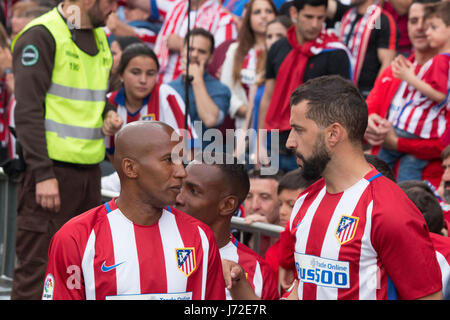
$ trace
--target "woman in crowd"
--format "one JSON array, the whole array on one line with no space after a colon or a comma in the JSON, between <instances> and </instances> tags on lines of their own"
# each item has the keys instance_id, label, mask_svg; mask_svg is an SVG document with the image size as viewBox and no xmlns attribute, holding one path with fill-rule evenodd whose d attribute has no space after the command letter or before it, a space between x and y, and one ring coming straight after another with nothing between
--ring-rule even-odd
<instances>
[{"instance_id":1,"label":"woman in crowd","mask_svg":"<svg viewBox=\"0 0 450 320\"><path fill-rule=\"evenodd\" d=\"M281 15L269 22L268 22L265 35L265 50L260 55L256 66L255 75L255 80L249 91L249 107L246 116L243 128L245 131L249 129L254 129L253 133L257 133L258 115L260 102L265 88L265 69L267 53L272 45L274 43L281 38L286 36L288 29L292 26L293 22L287 16ZM256 147L257 135L250 135L251 138L245 152L249 153L252 161L256 161ZM239 149L238 154L244 151L242 144Z\"/></svg>"},{"instance_id":2,"label":"woman in crowd","mask_svg":"<svg viewBox=\"0 0 450 320\"><path fill-rule=\"evenodd\" d=\"M265 35L267 23L276 17L276 8L271 0L251 0L247 5L239 33L237 42L231 44L227 52L223 66L220 80L229 87L232 93L229 115L235 119L235 125L236 129L243 128L247 112L249 108L249 91L255 80L257 62L261 54L265 49Z\"/></svg>"}]
</instances>

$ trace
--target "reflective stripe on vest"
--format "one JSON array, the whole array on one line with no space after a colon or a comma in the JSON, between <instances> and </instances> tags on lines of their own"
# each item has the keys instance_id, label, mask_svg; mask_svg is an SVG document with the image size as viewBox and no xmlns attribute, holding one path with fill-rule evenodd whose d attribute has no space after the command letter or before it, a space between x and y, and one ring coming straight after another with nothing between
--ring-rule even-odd
<instances>
[{"instance_id":1,"label":"reflective stripe on vest","mask_svg":"<svg viewBox=\"0 0 450 320\"><path fill-rule=\"evenodd\" d=\"M52 83L47 93L67 99L76 100L98 102L104 102L105 100L106 90L96 90L82 89L60 85L61 84Z\"/></svg>"},{"instance_id":2,"label":"reflective stripe on vest","mask_svg":"<svg viewBox=\"0 0 450 320\"><path fill-rule=\"evenodd\" d=\"M45 129L48 131L55 132L59 137L64 138L69 137L73 138L93 140L98 139L103 139L104 136L101 128L88 128L58 123L50 119L45 119Z\"/></svg>"}]
</instances>

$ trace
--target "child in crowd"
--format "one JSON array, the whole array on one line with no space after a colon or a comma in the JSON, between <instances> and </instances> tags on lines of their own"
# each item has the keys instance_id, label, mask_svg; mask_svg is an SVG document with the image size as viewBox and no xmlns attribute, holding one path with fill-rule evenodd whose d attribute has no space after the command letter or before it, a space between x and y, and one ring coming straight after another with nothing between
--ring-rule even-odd
<instances>
[{"instance_id":1,"label":"child in crowd","mask_svg":"<svg viewBox=\"0 0 450 320\"><path fill-rule=\"evenodd\" d=\"M448 113L450 106L448 99L449 85L450 43L450 2L439 2L439 3L427 6L424 17L426 28L427 39L430 47L436 49L438 54L421 66L412 63L399 54L392 64L394 76L405 81L404 94L398 99L393 100L388 119L393 125L396 133L399 137L428 139L439 138L446 129ZM399 152L382 148L378 156L393 168L397 160L400 159L398 175L398 181L411 180L421 180L421 172L428 162L409 155L403 154ZM415 71L418 71L416 76Z\"/></svg>"},{"instance_id":2,"label":"child in crowd","mask_svg":"<svg viewBox=\"0 0 450 320\"><path fill-rule=\"evenodd\" d=\"M165 84L161 84L157 82L159 65L155 52L143 43L135 43L127 47L122 53L117 70L120 80L122 84L118 90L111 92L108 96L108 102L116 106L118 115L124 120L124 124L140 120L155 120L164 122L173 127L178 134L183 135L185 116L185 105L183 100L177 92L171 87ZM112 191L120 191L119 180L116 173L102 178L102 188ZM115 143L115 136L108 136L104 138L108 159L113 162ZM191 133L191 122L188 118L188 132Z\"/></svg>"}]
</instances>

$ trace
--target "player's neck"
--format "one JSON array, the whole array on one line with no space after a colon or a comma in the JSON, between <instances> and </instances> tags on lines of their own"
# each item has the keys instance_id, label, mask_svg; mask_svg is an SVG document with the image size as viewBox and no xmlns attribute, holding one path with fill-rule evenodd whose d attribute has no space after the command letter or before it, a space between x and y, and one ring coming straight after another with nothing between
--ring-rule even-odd
<instances>
[{"instance_id":1,"label":"player's neck","mask_svg":"<svg viewBox=\"0 0 450 320\"><path fill-rule=\"evenodd\" d=\"M230 241L230 229L231 225L229 221L225 221L222 223L215 223L217 224L211 226L211 228L215 236L217 244L219 249L227 245Z\"/></svg>"},{"instance_id":2,"label":"player's neck","mask_svg":"<svg viewBox=\"0 0 450 320\"><path fill-rule=\"evenodd\" d=\"M118 199L116 199L116 204L124 216L134 223L139 225L148 226L153 225L158 222L162 214L162 209L153 206L145 202L140 201L139 197L135 196L134 193L128 193L122 191Z\"/></svg>"},{"instance_id":3,"label":"player's neck","mask_svg":"<svg viewBox=\"0 0 450 320\"><path fill-rule=\"evenodd\" d=\"M365 176L365 175L373 169L366 161L362 152L350 151L350 150L340 155L335 155L330 161L323 174L326 184L327 191L333 194L342 192L355 184Z\"/></svg>"}]
</instances>

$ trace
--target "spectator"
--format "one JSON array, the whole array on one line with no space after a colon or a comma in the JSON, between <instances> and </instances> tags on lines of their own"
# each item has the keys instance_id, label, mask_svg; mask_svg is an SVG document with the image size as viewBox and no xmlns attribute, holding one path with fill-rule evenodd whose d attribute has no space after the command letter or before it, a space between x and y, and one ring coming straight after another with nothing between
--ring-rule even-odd
<instances>
[{"instance_id":1,"label":"spectator","mask_svg":"<svg viewBox=\"0 0 450 320\"><path fill-rule=\"evenodd\" d=\"M396 135L405 138L421 138L426 139L439 138L443 135L446 128L447 115L450 104L447 100L449 71L450 55L450 4L445 2L436 6L431 5L426 8L434 11L425 12L424 23L433 25L432 29L428 27L426 33L430 47L438 50L438 54L428 61L419 72L420 77L415 75L416 66L401 55L396 58L392 65L393 76L406 82L408 92L406 94L402 105L395 105L390 110L388 121L393 124ZM387 162L392 168L400 157L399 181L408 180L420 180L423 169L427 164L427 160L422 160L415 157L382 147L379 153L379 157Z\"/></svg>"},{"instance_id":2,"label":"spectator","mask_svg":"<svg viewBox=\"0 0 450 320\"><path fill-rule=\"evenodd\" d=\"M427 223L430 233L430 237L433 243L436 253L437 260L441 269L443 292L444 299L449 300L450 298L450 238L448 238L448 230L445 226L441 207L434 195L434 193L425 182L421 181L412 180L400 182L399 185L406 194L422 213Z\"/></svg>"},{"instance_id":3,"label":"spectator","mask_svg":"<svg viewBox=\"0 0 450 320\"><path fill-rule=\"evenodd\" d=\"M7 115L8 111L7 107L11 96L13 92L13 85L14 79L12 73L12 60L11 53L9 49L9 40L6 31L2 25L0 25L0 163L8 159L9 129L7 127L8 120Z\"/></svg>"},{"instance_id":4,"label":"spectator","mask_svg":"<svg viewBox=\"0 0 450 320\"><path fill-rule=\"evenodd\" d=\"M292 130L287 142L287 147L294 149L304 175L322 177L298 198L289 226L291 243L295 250L295 262L299 277L298 299L382 299L395 298L406 299L431 298L442 299L442 287L437 260L424 218L397 185L383 176L366 162L363 151L363 138L368 119L367 109L363 98L353 83L338 76L326 76L311 80L297 88L291 96L291 120ZM311 278L311 271L320 276ZM388 290L393 283L395 290Z\"/></svg>"},{"instance_id":5,"label":"spectator","mask_svg":"<svg viewBox=\"0 0 450 320\"><path fill-rule=\"evenodd\" d=\"M441 158L442 160L443 173L439 187L437 190L438 195L438 199L440 202L443 211L445 222L446 220L447 230L450 226L450 146L447 146L442 152Z\"/></svg>"},{"instance_id":6,"label":"spectator","mask_svg":"<svg viewBox=\"0 0 450 320\"><path fill-rule=\"evenodd\" d=\"M251 129L258 130L258 117L260 108L260 104L265 88L265 68L268 51L273 44L280 39L286 36L288 30L293 24L289 18L285 16L278 16L273 20L268 22L265 35L265 49L261 54L261 56L256 66L255 77L254 83L250 89L249 96L249 100L250 102L248 111L246 117L244 129L246 130ZM248 152L250 158L253 162L256 158L257 146L256 142L257 135L250 142L245 152ZM242 149L238 149L238 154L244 150Z\"/></svg>"},{"instance_id":7,"label":"spectator","mask_svg":"<svg viewBox=\"0 0 450 320\"><path fill-rule=\"evenodd\" d=\"M186 37L184 46L181 54L182 68L182 74L175 80L169 83L182 98L186 97L186 78L190 80L189 89L189 114L193 122L201 121L200 125L194 124L197 136L202 138L206 129L219 127L223 120L229 109L231 93L227 87L207 72L206 68L210 61L214 50L214 38L212 34L205 29L197 28L190 31ZM186 62L188 57L187 49L188 51L187 41L189 41L189 73L187 78ZM203 141L202 146L195 146L204 148L208 144L208 140L199 139ZM192 76L192 82L190 77L188 76Z\"/></svg>"},{"instance_id":8,"label":"spectator","mask_svg":"<svg viewBox=\"0 0 450 320\"><path fill-rule=\"evenodd\" d=\"M408 35L408 13L410 5L413 3L413 0L389 0L381 2L384 10L390 14L393 18L396 24L399 34L397 52L407 57L412 53L412 47L411 42Z\"/></svg>"},{"instance_id":9,"label":"spectator","mask_svg":"<svg viewBox=\"0 0 450 320\"><path fill-rule=\"evenodd\" d=\"M230 230L231 218L245 198L248 192L250 183L244 165L237 163L237 159L227 154L219 153L203 153L204 162L193 161L186 167L187 177L183 179L183 185L177 197L176 208L191 215L209 226L214 233L219 247L221 258L231 260L243 266L248 275L247 279L251 282L255 294L263 300L275 300L279 297L276 279L269 265L258 255L231 235ZM231 298L227 290L227 299Z\"/></svg>"},{"instance_id":10,"label":"spectator","mask_svg":"<svg viewBox=\"0 0 450 320\"><path fill-rule=\"evenodd\" d=\"M166 9L167 15L161 30L158 36L155 49L161 65L161 77L163 82L169 82L177 78L182 72L182 68L180 58L180 53L183 48L185 37L187 33L188 5L189 0L184 0L177 2L172 2L170 10ZM190 28L202 28L212 33L214 37L216 47L226 40L235 39L237 35L236 25L232 15L225 10L216 0L201 0L192 2L191 9L195 14L195 19L190 19Z\"/></svg>"},{"instance_id":11,"label":"spectator","mask_svg":"<svg viewBox=\"0 0 450 320\"><path fill-rule=\"evenodd\" d=\"M160 27L148 21L150 15L148 11L143 10L139 8L130 7L128 4L124 9L124 21L121 20L116 13L112 13L108 18L106 26L106 32L111 43L116 37L136 37L151 48L154 49L155 44L158 32Z\"/></svg>"},{"instance_id":12,"label":"spectator","mask_svg":"<svg viewBox=\"0 0 450 320\"><path fill-rule=\"evenodd\" d=\"M364 156L367 162L371 164L376 169L386 177L395 183L397 182L395 178L395 176L392 170L386 162L382 160L378 157L372 154L364 154Z\"/></svg>"},{"instance_id":13,"label":"spectator","mask_svg":"<svg viewBox=\"0 0 450 320\"><path fill-rule=\"evenodd\" d=\"M39 5L34 1L17 1L11 8L11 32L10 36L11 42L15 38L24 27L33 19L26 16L27 12L31 9L36 9Z\"/></svg>"},{"instance_id":14,"label":"spectator","mask_svg":"<svg viewBox=\"0 0 450 320\"><path fill-rule=\"evenodd\" d=\"M127 37L118 37L113 40L110 44L110 48L113 60L113 64L109 81L109 87L108 92L112 92L120 88L121 82L117 70L120 60L123 51L130 45L134 43L143 43L140 39L134 36L129 36L131 37L125 36Z\"/></svg>"},{"instance_id":15,"label":"spectator","mask_svg":"<svg viewBox=\"0 0 450 320\"><path fill-rule=\"evenodd\" d=\"M290 112L289 101L289 94L302 83L310 79L323 75L338 74L346 78L350 78L350 58L344 45L340 43L335 35L322 27L326 17L327 0L295 0L290 8L291 16L296 18L296 24L288 30L287 37L281 39L272 45L267 56L265 89L261 100L258 123L257 127L280 131L280 170L289 171L297 168L294 155L285 148L285 143L290 130L289 119Z\"/></svg>"},{"instance_id":16,"label":"spectator","mask_svg":"<svg viewBox=\"0 0 450 320\"><path fill-rule=\"evenodd\" d=\"M98 164L105 158L104 135L113 135L121 126L121 119L113 110L105 108L105 97L112 60L105 33L102 29L107 17L115 8L115 2L104 0L92 2L87 6L78 1L65 0L52 10L29 23L12 42L16 102L15 121L18 140L22 146L26 169L21 176L19 184L16 247L17 264L15 268L11 299L37 299L41 297L49 243L52 236L64 223L82 211L101 203L100 184L100 169ZM73 6L77 6L78 17L73 17ZM78 29L67 27L79 21Z\"/></svg>"},{"instance_id":17,"label":"spectator","mask_svg":"<svg viewBox=\"0 0 450 320\"><path fill-rule=\"evenodd\" d=\"M274 19L276 15L276 8L272 0L251 0L248 4L239 31L237 42L231 44L227 51L225 60L223 66L220 80L231 89L230 116L235 119L235 129L243 128L245 120L249 107L249 92L256 79L256 69L260 59L264 53L265 45L265 35L268 22Z\"/></svg>"},{"instance_id":18,"label":"spectator","mask_svg":"<svg viewBox=\"0 0 450 320\"><path fill-rule=\"evenodd\" d=\"M352 78L363 96L367 97L374 84L376 79L386 67L388 67L395 57L398 39L397 29L396 24L391 15L382 9L377 0L357 0L352 3L356 6L348 11L342 19L340 35L340 39L349 49L353 57L352 62L353 73Z\"/></svg>"},{"instance_id":19,"label":"spectator","mask_svg":"<svg viewBox=\"0 0 450 320\"><path fill-rule=\"evenodd\" d=\"M42 298L51 300L132 299L144 298L152 300L177 299L186 300L225 299L225 290L219 252L213 233L206 225L182 212L173 212L168 205L173 205L182 185L182 180L187 175L182 163L172 161L172 151L182 138L173 132L171 127L161 122L138 121L127 125L118 133L116 155L114 159L114 165L120 177L122 186L120 196L100 206L91 209L65 224L53 237L49 251L49 260ZM152 137L152 139L142 139L142 137ZM73 272L78 272L76 279Z\"/></svg>"},{"instance_id":20,"label":"spectator","mask_svg":"<svg viewBox=\"0 0 450 320\"><path fill-rule=\"evenodd\" d=\"M409 89L406 82L394 77L391 65L379 76L366 101L369 112L369 117L368 126L365 135L365 139L372 147L372 154L378 154L381 145L388 149L398 151L409 156L403 156L402 161L408 160L408 158L426 160L428 163L423 170L421 176L417 179L430 181L437 189L442 175L441 160L441 154L443 150L448 143L443 140L446 134L441 137L443 139L425 139L421 138L413 139L409 139L402 137L396 135L389 120L385 119L396 109L407 104L407 98ZM416 66L415 73L422 75L429 64L430 59L438 52L430 47L425 34L424 15L424 9L427 3L437 2L435 1L419 1L414 1L409 10L408 31L412 44L415 53L408 58ZM394 170L398 181L408 180L408 177L402 177L398 170Z\"/></svg>"},{"instance_id":21,"label":"spectator","mask_svg":"<svg viewBox=\"0 0 450 320\"><path fill-rule=\"evenodd\" d=\"M250 185L250 189L244 203L245 214L245 222L249 224L257 222L280 225L279 206L277 193L278 183L282 173L275 175L263 175L260 170L256 169L249 170ZM259 251L256 252L264 258L267 250L277 239L262 235L261 234L259 241ZM255 251L254 242L258 240L253 238L248 239L248 234L244 241Z\"/></svg>"}]
</instances>

